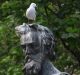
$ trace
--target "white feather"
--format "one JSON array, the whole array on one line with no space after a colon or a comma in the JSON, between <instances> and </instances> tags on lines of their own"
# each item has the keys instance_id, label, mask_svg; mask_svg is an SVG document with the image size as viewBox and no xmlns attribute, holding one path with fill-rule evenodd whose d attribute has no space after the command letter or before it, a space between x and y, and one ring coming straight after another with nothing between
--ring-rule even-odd
<instances>
[{"instance_id":1,"label":"white feather","mask_svg":"<svg viewBox=\"0 0 80 75\"><path fill-rule=\"evenodd\" d=\"M30 20L35 20L36 18L36 9L35 11L36 4L35 3L31 3L30 7L27 9L26 13L26 17Z\"/></svg>"}]
</instances>

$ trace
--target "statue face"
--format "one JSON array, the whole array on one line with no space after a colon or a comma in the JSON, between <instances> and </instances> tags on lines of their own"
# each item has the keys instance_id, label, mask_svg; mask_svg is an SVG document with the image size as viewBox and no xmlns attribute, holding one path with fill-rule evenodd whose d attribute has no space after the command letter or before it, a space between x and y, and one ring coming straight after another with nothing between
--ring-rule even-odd
<instances>
[{"instance_id":1,"label":"statue face","mask_svg":"<svg viewBox=\"0 0 80 75\"><path fill-rule=\"evenodd\" d=\"M35 32L29 32L25 35L25 39L22 39L26 41L26 54L30 54L34 53L34 54L38 52L39 52L40 48L40 44L38 36L38 33L34 31Z\"/></svg>"},{"instance_id":2,"label":"statue face","mask_svg":"<svg viewBox=\"0 0 80 75\"><path fill-rule=\"evenodd\" d=\"M27 24L26 27L24 23L23 25L18 26L15 28L17 32L18 36L19 34L20 36L21 45L26 45L24 49L25 49L26 54L34 53L39 52L40 48L39 35L36 30L31 30L29 26Z\"/></svg>"}]
</instances>

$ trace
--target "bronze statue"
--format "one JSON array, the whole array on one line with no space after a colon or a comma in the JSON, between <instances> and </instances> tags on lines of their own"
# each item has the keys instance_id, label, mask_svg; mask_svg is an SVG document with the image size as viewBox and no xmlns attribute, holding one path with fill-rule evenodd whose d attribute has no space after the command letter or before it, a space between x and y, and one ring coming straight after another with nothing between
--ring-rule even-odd
<instances>
[{"instance_id":1,"label":"bronze statue","mask_svg":"<svg viewBox=\"0 0 80 75\"><path fill-rule=\"evenodd\" d=\"M67 74L61 74L61 73L58 69L54 67L52 63L50 61L51 58L53 60L55 56L54 47L55 42L54 40L54 36L53 34L48 28L38 24L33 24L35 23L31 24L28 24L24 23L21 25L16 27L15 30L16 28L16 33L20 36L21 44L21 45L23 49L24 55L25 53L25 64L23 69L24 73L24 75L61 75L59 74L64 75L69 75Z\"/></svg>"}]
</instances>

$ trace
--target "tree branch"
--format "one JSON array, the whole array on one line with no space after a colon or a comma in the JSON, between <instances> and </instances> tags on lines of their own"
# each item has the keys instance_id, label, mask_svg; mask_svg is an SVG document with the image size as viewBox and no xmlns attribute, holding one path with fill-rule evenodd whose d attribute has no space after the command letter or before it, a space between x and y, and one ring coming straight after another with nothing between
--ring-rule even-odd
<instances>
[{"instance_id":1,"label":"tree branch","mask_svg":"<svg viewBox=\"0 0 80 75\"><path fill-rule=\"evenodd\" d=\"M49 24L49 17L48 13L47 8L45 5L44 8L47 18L48 26Z\"/></svg>"},{"instance_id":2,"label":"tree branch","mask_svg":"<svg viewBox=\"0 0 80 75\"><path fill-rule=\"evenodd\" d=\"M80 66L80 51L70 48L69 45L66 45L65 40L61 38L60 39L65 48L74 55L76 59L79 63Z\"/></svg>"}]
</instances>

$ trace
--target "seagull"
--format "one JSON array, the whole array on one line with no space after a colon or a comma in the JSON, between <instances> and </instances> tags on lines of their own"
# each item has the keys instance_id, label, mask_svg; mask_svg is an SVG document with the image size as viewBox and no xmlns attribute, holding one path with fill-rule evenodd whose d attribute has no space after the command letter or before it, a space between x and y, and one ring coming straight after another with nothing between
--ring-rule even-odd
<instances>
[{"instance_id":1,"label":"seagull","mask_svg":"<svg viewBox=\"0 0 80 75\"><path fill-rule=\"evenodd\" d=\"M36 12L35 8L37 7L35 3L31 3L29 7L26 11L26 17L27 17L29 22L32 22L36 20Z\"/></svg>"}]
</instances>

